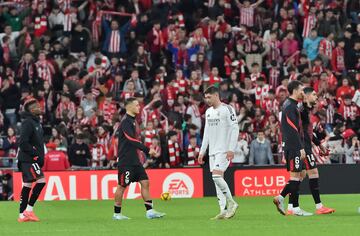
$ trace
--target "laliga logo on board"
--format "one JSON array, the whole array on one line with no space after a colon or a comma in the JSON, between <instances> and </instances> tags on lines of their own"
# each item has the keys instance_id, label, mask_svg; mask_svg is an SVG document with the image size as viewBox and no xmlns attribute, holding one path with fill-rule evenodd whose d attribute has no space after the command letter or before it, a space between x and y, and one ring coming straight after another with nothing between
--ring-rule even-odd
<instances>
[{"instance_id":1,"label":"laliga logo on board","mask_svg":"<svg viewBox=\"0 0 360 236\"><path fill-rule=\"evenodd\" d=\"M190 198L193 196L194 190L194 184L192 180L187 174L180 172L176 172L167 176L163 183L163 192L168 192L171 194L172 198Z\"/></svg>"}]
</instances>

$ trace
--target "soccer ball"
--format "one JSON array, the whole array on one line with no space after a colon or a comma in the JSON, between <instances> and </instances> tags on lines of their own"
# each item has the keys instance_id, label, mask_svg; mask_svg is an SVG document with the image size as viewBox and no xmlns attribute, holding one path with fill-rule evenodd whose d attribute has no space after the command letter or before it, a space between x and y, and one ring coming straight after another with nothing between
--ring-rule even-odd
<instances>
[{"instance_id":1,"label":"soccer ball","mask_svg":"<svg viewBox=\"0 0 360 236\"><path fill-rule=\"evenodd\" d=\"M161 194L161 200L166 201L170 200L171 198L171 196L169 192L165 192Z\"/></svg>"}]
</instances>

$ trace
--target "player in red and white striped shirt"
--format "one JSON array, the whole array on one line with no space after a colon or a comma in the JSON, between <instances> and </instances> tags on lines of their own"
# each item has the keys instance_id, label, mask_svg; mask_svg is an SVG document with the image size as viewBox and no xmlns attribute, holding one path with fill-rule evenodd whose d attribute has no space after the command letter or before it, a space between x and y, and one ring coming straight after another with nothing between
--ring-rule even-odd
<instances>
[{"instance_id":1,"label":"player in red and white striped shirt","mask_svg":"<svg viewBox=\"0 0 360 236\"><path fill-rule=\"evenodd\" d=\"M253 27L254 25L254 21L255 9L265 0L258 0L256 3L252 4L251 3L249 0L245 0L243 4L240 3L239 0L236 0L236 3L239 9L240 13L240 21L239 25L245 25L249 27Z\"/></svg>"}]
</instances>

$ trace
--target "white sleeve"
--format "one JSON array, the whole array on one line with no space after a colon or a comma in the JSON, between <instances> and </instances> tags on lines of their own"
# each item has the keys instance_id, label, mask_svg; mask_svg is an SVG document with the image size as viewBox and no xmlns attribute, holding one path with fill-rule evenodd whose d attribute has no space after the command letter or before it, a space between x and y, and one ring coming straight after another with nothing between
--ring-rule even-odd
<instances>
[{"instance_id":1,"label":"white sleeve","mask_svg":"<svg viewBox=\"0 0 360 236\"><path fill-rule=\"evenodd\" d=\"M201 155L204 155L206 151L209 144L209 140L208 127L208 123L206 119L205 121L205 125L203 138L201 147L200 152ZM206 117L208 116L206 116L208 112L208 111L206 111L205 116Z\"/></svg>"},{"instance_id":2,"label":"white sleeve","mask_svg":"<svg viewBox=\"0 0 360 236\"><path fill-rule=\"evenodd\" d=\"M233 107L229 105L227 105L228 111L227 120L229 131L230 138L229 139L229 151L235 152L235 149L237 144L239 133L239 127L235 111Z\"/></svg>"}]
</instances>

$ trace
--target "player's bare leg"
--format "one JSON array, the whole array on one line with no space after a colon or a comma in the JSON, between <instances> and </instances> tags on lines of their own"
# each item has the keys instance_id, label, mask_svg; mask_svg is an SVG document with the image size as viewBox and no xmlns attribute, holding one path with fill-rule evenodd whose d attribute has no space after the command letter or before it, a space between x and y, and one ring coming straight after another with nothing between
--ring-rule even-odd
<instances>
[{"instance_id":1,"label":"player's bare leg","mask_svg":"<svg viewBox=\"0 0 360 236\"><path fill-rule=\"evenodd\" d=\"M212 177L214 181L215 185L220 208L220 213L212 219L227 219L232 218L235 214L238 207L238 204L233 200L232 195L227 183L226 182L223 177L224 176L224 172L219 170L213 170L212 173ZM228 205L227 212L226 209L226 205Z\"/></svg>"},{"instance_id":2,"label":"player's bare leg","mask_svg":"<svg viewBox=\"0 0 360 236\"><path fill-rule=\"evenodd\" d=\"M161 218L165 216L167 214L158 212L153 209L153 203L151 199L149 187L149 180L142 180L141 182L140 180L141 188L141 192L144 203L146 210L146 217L149 219Z\"/></svg>"},{"instance_id":3,"label":"player's bare leg","mask_svg":"<svg viewBox=\"0 0 360 236\"><path fill-rule=\"evenodd\" d=\"M33 208L42 190L46 184L45 178L41 178L37 180L36 179L35 185L32 190L32 193L29 199L28 203L24 212L23 211L23 215L24 217L29 219L29 221L38 222L41 220L34 214ZM21 219L21 216L20 217Z\"/></svg>"},{"instance_id":4,"label":"player's bare leg","mask_svg":"<svg viewBox=\"0 0 360 236\"><path fill-rule=\"evenodd\" d=\"M127 220L131 218L125 216L121 214L121 210L123 195L126 188L120 185L118 185L115 194L114 212L113 219L116 220Z\"/></svg>"},{"instance_id":5,"label":"player's bare leg","mask_svg":"<svg viewBox=\"0 0 360 236\"><path fill-rule=\"evenodd\" d=\"M307 170L307 173L309 177L309 185L314 201L316 205L316 214L330 214L335 212L335 210L324 206L323 205L320 198L319 185L319 173L317 168L313 169Z\"/></svg>"}]
</instances>

